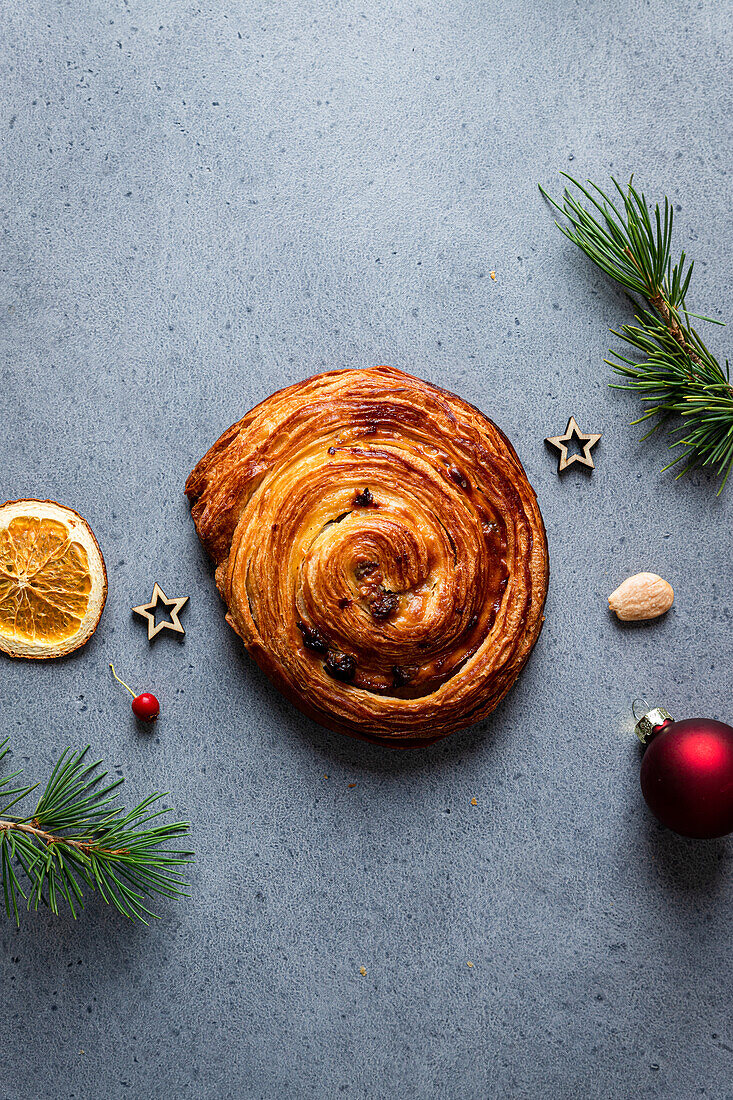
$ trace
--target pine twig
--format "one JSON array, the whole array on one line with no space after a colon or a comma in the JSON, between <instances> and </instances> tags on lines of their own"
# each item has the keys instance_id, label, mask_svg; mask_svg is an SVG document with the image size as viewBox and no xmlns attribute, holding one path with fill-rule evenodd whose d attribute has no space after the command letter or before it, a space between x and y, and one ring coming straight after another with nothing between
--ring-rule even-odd
<instances>
[{"instance_id":1,"label":"pine twig","mask_svg":"<svg viewBox=\"0 0 733 1100\"><path fill-rule=\"evenodd\" d=\"M12 785L21 774L20 770L0 779L0 858L6 912L19 923L19 899L25 900L29 909L46 903L56 915L61 901L66 900L73 916L84 906L83 886L96 890L123 915L147 923L146 917L155 916L143 903L153 894L172 897L188 896L181 868L190 862L193 852L169 847L190 830L187 822L162 821L169 809L155 806L166 796L155 792L129 812L119 805L116 792L123 782L122 778L105 785L106 772L99 771L101 761L86 763L87 748L75 753L68 749L63 752L31 816L10 815L11 808L26 798L37 786ZM9 752L7 739L0 743L0 762Z\"/></svg>"},{"instance_id":2,"label":"pine twig","mask_svg":"<svg viewBox=\"0 0 733 1100\"><path fill-rule=\"evenodd\" d=\"M688 312L686 300L694 265L683 253L674 265L671 258L673 207L665 196L663 211L657 203L651 211L644 195L633 188L633 176L625 189L614 179L616 194L613 199L589 180L587 188L566 173L562 173L588 205L566 186L560 206L540 187L541 193L570 224L557 227L601 269L632 294L644 300L633 325L625 325L613 333L642 355L631 358L611 351L615 358L605 360L625 381L615 386L635 391L649 406L637 423L656 417L658 421L644 439L673 417L681 418L680 434L669 446L683 448L682 453L664 469L686 461L679 476L698 466L711 468L722 480L720 494L733 467L733 390L730 383L728 362L722 367L692 326L691 319L720 324L717 320Z\"/></svg>"}]
</instances>

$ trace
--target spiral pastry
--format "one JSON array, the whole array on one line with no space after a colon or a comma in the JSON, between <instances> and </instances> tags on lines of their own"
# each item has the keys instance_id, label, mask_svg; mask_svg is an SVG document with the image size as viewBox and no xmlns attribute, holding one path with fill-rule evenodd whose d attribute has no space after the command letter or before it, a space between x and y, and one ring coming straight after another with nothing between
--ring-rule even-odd
<instances>
[{"instance_id":1,"label":"spiral pastry","mask_svg":"<svg viewBox=\"0 0 733 1100\"><path fill-rule=\"evenodd\" d=\"M486 716L497 706L520 672L540 632L548 579L547 542L537 500L511 444L492 422L460 398L390 367L320 374L273 394L223 434L190 474L186 487L199 537L217 565L215 580L228 607L227 619L270 680L302 711L331 729L380 744L407 747L429 744Z\"/></svg>"}]
</instances>

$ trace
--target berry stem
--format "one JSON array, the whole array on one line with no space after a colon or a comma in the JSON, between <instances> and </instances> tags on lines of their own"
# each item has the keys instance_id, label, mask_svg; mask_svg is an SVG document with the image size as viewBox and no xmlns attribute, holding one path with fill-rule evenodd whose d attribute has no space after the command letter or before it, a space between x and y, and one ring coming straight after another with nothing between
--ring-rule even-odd
<instances>
[{"instance_id":1,"label":"berry stem","mask_svg":"<svg viewBox=\"0 0 733 1100\"><path fill-rule=\"evenodd\" d=\"M110 661L109 666L115 679L126 688L131 695L135 698L137 694L130 688L128 684L123 681L117 674L112 663Z\"/></svg>"}]
</instances>

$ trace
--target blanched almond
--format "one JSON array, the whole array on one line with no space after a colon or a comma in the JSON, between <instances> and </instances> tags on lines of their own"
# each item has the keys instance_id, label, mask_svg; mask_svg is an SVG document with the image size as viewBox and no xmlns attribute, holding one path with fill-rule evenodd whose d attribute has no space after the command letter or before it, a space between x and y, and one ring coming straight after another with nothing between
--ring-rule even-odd
<instances>
[{"instance_id":1,"label":"blanched almond","mask_svg":"<svg viewBox=\"0 0 733 1100\"><path fill-rule=\"evenodd\" d=\"M674 593L672 586L661 577L653 573L643 572L627 578L609 597L609 608L617 613L618 618L625 621L646 620L658 617L666 612L673 605Z\"/></svg>"}]
</instances>

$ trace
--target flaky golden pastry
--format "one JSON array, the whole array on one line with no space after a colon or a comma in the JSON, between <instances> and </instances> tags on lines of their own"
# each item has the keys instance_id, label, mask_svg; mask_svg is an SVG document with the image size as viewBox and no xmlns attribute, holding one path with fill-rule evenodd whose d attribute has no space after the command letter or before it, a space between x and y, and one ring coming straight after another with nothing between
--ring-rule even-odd
<instances>
[{"instance_id":1,"label":"flaky golden pastry","mask_svg":"<svg viewBox=\"0 0 733 1100\"><path fill-rule=\"evenodd\" d=\"M228 608L227 619L270 680L301 710L330 729L381 744L406 747L428 744L485 717L498 705L521 671L540 632L548 579L547 542L537 500L511 444L491 421L462 399L390 367L322 373L273 394L222 435L189 476L186 488L198 534L217 566L215 579Z\"/></svg>"}]
</instances>

